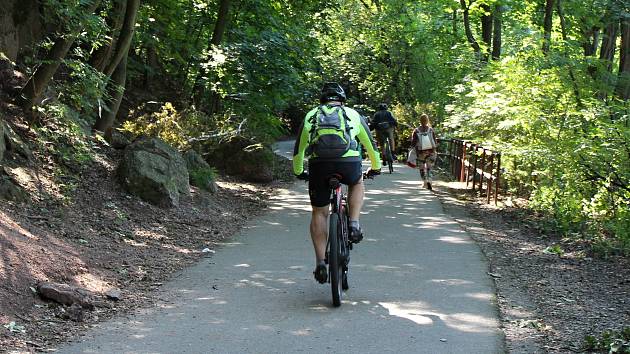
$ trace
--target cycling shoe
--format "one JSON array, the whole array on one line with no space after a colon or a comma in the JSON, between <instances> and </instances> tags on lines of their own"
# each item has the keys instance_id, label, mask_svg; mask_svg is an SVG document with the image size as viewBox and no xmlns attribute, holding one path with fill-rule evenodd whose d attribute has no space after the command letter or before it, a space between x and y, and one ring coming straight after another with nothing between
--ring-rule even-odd
<instances>
[{"instance_id":1,"label":"cycling shoe","mask_svg":"<svg viewBox=\"0 0 630 354\"><path fill-rule=\"evenodd\" d=\"M326 283L327 279L327 276L328 272L325 265L323 264L318 264L316 268L314 272L313 272L315 280L322 284Z\"/></svg>"}]
</instances>

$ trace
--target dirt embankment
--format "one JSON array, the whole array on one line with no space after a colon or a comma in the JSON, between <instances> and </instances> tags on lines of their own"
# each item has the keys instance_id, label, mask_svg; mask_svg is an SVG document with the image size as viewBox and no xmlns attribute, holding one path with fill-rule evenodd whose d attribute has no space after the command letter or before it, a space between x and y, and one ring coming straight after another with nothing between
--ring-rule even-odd
<instances>
[{"instance_id":1,"label":"dirt embankment","mask_svg":"<svg viewBox=\"0 0 630 354\"><path fill-rule=\"evenodd\" d=\"M219 192L212 194L194 189L192 198L183 201L178 208L162 209L144 202L122 190L115 179L114 171L119 152L107 149L95 161L67 176L59 175L58 169L41 165L36 171L17 167L12 169L13 175L22 174L22 184L30 190L31 202L24 204L0 203L0 326L0 350L43 351L57 343L91 327L99 321L142 306L148 306L159 294L160 285L178 271L202 257L210 255L221 246L221 242L237 232L246 221L265 210L265 199L273 186L250 185L227 180L218 180ZM79 286L95 293L96 305L94 310L84 312L82 323L68 319L68 308L52 302L45 302L35 293L36 285L40 280ZM102 295L111 290L120 290L120 300L114 301Z\"/></svg>"}]
</instances>

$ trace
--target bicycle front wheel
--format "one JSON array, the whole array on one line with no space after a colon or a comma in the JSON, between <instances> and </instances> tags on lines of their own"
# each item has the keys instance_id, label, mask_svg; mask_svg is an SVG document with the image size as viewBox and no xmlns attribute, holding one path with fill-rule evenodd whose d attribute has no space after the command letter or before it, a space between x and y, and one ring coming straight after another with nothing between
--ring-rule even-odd
<instances>
[{"instance_id":1,"label":"bicycle front wheel","mask_svg":"<svg viewBox=\"0 0 630 354\"><path fill-rule=\"evenodd\" d=\"M330 251L329 254L329 270L333 304L335 307L339 307L341 304L343 280L343 264L341 254L341 249L340 244L341 240L340 233L342 232L339 214L335 213L330 215L329 236Z\"/></svg>"}]
</instances>

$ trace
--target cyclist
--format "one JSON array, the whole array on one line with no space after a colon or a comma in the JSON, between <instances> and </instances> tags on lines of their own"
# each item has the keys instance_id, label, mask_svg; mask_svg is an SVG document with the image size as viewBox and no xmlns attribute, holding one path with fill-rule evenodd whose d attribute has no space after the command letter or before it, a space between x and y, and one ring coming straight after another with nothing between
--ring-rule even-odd
<instances>
[{"instance_id":1,"label":"cyclist","mask_svg":"<svg viewBox=\"0 0 630 354\"><path fill-rule=\"evenodd\" d=\"M368 176L380 174L381 165L378 151L366 123L356 111L344 106L346 95L342 87L337 83L325 83L321 91L320 101L321 105L307 113L300 129L294 149L293 162L293 172L299 179L308 179L310 201L312 208L310 231L316 258L316 267L313 275L318 282L323 283L327 282L327 272L325 262L325 255L327 239L330 198L331 193L327 178L334 174L340 174L342 183L348 185L349 218L350 222L349 236L350 242L357 243L362 240L363 234L359 222L359 217L363 202L364 192L362 168L362 163L359 148L359 143L364 146L371 161L371 167L367 172ZM316 135L321 119L337 115L347 129L349 149L339 157L322 157L325 153L316 146L321 139ZM303 161L306 154L308 158L308 172L304 171Z\"/></svg>"},{"instance_id":2,"label":"cyclist","mask_svg":"<svg viewBox=\"0 0 630 354\"><path fill-rule=\"evenodd\" d=\"M411 143L416 149L418 166L420 171L420 175L424 183L423 187L432 190L432 166L437 159L437 153L438 141L429 119L428 115L423 113L420 117L420 124L412 133L412 139Z\"/></svg>"},{"instance_id":3,"label":"cyclist","mask_svg":"<svg viewBox=\"0 0 630 354\"><path fill-rule=\"evenodd\" d=\"M389 138L390 144L390 151L392 155L391 157L394 161L395 142L394 131L398 124L392 113L388 109L387 104L383 103L378 105L377 112L373 115L372 125L376 132L376 138L381 149L384 148L385 139ZM387 159L383 155L383 162ZM385 153L384 149L382 153Z\"/></svg>"}]
</instances>

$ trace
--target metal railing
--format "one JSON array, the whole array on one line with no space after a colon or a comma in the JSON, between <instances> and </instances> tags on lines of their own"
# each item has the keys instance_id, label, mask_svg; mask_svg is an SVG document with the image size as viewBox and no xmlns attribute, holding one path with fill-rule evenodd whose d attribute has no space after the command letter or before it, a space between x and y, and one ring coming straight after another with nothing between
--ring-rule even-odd
<instances>
[{"instance_id":1,"label":"metal railing","mask_svg":"<svg viewBox=\"0 0 630 354\"><path fill-rule=\"evenodd\" d=\"M472 181L472 191L486 192L486 203L489 204L493 195L494 203L496 206L499 192L501 175L501 153L483 147L475 143L459 139L440 139L448 144L446 155L450 163L450 168L452 176L459 182L466 182L467 189Z\"/></svg>"}]
</instances>

